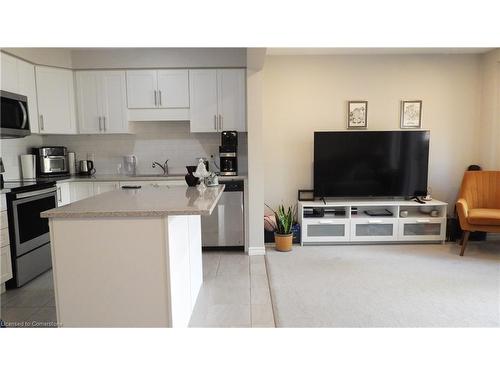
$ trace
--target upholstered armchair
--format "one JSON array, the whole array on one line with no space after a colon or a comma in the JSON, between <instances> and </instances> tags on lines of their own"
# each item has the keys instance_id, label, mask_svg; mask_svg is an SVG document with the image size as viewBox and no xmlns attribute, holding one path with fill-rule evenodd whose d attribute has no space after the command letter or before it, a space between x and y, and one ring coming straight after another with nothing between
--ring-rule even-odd
<instances>
[{"instance_id":1,"label":"upholstered armchair","mask_svg":"<svg viewBox=\"0 0 500 375\"><path fill-rule=\"evenodd\" d=\"M479 231L494 233L500 233L500 171L467 171L464 175L458 200L456 205L461 229L464 231L463 237L461 242L462 246L460 256L463 256L469 238L470 232Z\"/></svg>"}]
</instances>

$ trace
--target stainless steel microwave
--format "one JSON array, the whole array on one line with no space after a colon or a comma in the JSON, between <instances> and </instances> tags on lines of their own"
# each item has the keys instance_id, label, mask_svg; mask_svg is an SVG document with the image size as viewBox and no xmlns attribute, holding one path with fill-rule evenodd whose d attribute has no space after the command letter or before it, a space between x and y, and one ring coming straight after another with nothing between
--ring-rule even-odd
<instances>
[{"instance_id":1,"label":"stainless steel microwave","mask_svg":"<svg viewBox=\"0 0 500 375\"><path fill-rule=\"evenodd\" d=\"M1 138L16 138L25 137L31 134L28 112L27 98L28 97L0 90L1 107L0 116L0 134Z\"/></svg>"}]
</instances>

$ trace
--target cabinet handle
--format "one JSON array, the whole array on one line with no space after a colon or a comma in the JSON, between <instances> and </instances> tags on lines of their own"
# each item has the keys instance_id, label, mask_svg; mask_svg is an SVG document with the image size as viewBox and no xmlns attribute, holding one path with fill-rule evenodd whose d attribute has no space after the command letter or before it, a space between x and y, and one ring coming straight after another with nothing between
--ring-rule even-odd
<instances>
[{"instance_id":1,"label":"cabinet handle","mask_svg":"<svg viewBox=\"0 0 500 375\"><path fill-rule=\"evenodd\" d=\"M430 219L417 219L416 222L419 223L429 223L430 221Z\"/></svg>"},{"instance_id":2,"label":"cabinet handle","mask_svg":"<svg viewBox=\"0 0 500 375\"><path fill-rule=\"evenodd\" d=\"M219 130L221 130L222 132L223 126L223 119L222 115L219 114Z\"/></svg>"},{"instance_id":3,"label":"cabinet handle","mask_svg":"<svg viewBox=\"0 0 500 375\"><path fill-rule=\"evenodd\" d=\"M159 106L162 106L162 92L163 91L159 90Z\"/></svg>"},{"instance_id":4,"label":"cabinet handle","mask_svg":"<svg viewBox=\"0 0 500 375\"><path fill-rule=\"evenodd\" d=\"M99 121L98 119L99 125L99 131L102 131L101 118L101 116L98 117Z\"/></svg>"},{"instance_id":5,"label":"cabinet handle","mask_svg":"<svg viewBox=\"0 0 500 375\"><path fill-rule=\"evenodd\" d=\"M44 120L43 115L40 115L40 118L41 130L44 130Z\"/></svg>"},{"instance_id":6,"label":"cabinet handle","mask_svg":"<svg viewBox=\"0 0 500 375\"><path fill-rule=\"evenodd\" d=\"M214 130L217 130L217 117L218 116L214 115Z\"/></svg>"},{"instance_id":7,"label":"cabinet handle","mask_svg":"<svg viewBox=\"0 0 500 375\"><path fill-rule=\"evenodd\" d=\"M154 101L156 107L157 105L157 92L158 91L154 90Z\"/></svg>"},{"instance_id":8,"label":"cabinet handle","mask_svg":"<svg viewBox=\"0 0 500 375\"><path fill-rule=\"evenodd\" d=\"M382 223L382 220L368 220L368 223Z\"/></svg>"},{"instance_id":9,"label":"cabinet handle","mask_svg":"<svg viewBox=\"0 0 500 375\"><path fill-rule=\"evenodd\" d=\"M105 132L106 130L106 116L103 116L103 128Z\"/></svg>"},{"instance_id":10,"label":"cabinet handle","mask_svg":"<svg viewBox=\"0 0 500 375\"><path fill-rule=\"evenodd\" d=\"M58 202L62 202L61 192L61 188L59 186L57 189Z\"/></svg>"}]
</instances>

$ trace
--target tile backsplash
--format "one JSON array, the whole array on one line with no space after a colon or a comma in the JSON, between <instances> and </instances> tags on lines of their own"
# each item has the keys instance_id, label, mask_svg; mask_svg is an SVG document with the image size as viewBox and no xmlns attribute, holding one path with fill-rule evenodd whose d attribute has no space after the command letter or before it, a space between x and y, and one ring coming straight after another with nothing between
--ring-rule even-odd
<instances>
[{"instance_id":1,"label":"tile backsplash","mask_svg":"<svg viewBox=\"0 0 500 375\"><path fill-rule=\"evenodd\" d=\"M43 136L43 144L47 146L55 145L67 147L69 151L76 153L76 160L94 158L95 166L98 174L118 174L118 167L122 162L122 156L133 154L137 156L138 164L138 173L159 173L158 169L153 169L151 165L154 160L163 163L168 158L170 173L186 173L185 165L195 165L198 157L210 158L212 154L219 165L218 151L220 143L220 133L189 133L189 122L136 122L130 124L133 134L74 135L53 135ZM239 170L241 174L246 174L247 168L247 133L239 133Z\"/></svg>"},{"instance_id":2,"label":"tile backsplash","mask_svg":"<svg viewBox=\"0 0 500 375\"><path fill-rule=\"evenodd\" d=\"M31 153L31 148L43 145L43 137L35 134L24 138L2 139L0 141L0 153L4 165L5 171L3 175L5 180L15 180L21 178L20 161L20 155Z\"/></svg>"}]
</instances>

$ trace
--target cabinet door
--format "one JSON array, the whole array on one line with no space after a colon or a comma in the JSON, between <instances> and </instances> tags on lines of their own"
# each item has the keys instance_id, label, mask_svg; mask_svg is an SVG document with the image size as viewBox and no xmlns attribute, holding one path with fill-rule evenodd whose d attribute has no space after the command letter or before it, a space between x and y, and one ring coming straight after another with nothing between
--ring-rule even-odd
<instances>
[{"instance_id":1,"label":"cabinet door","mask_svg":"<svg viewBox=\"0 0 500 375\"><path fill-rule=\"evenodd\" d=\"M99 73L101 78L101 95L103 123L103 131L107 133L128 133L128 123L126 107L126 78L125 71L105 71Z\"/></svg>"},{"instance_id":2,"label":"cabinet door","mask_svg":"<svg viewBox=\"0 0 500 375\"><path fill-rule=\"evenodd\" d=\"M70 185L70 190L71 202L73 202L87 198L92 197L94 194L93 187L93 183L91 182L71 182Z\"/></svg>"},{"instance_id":3,"label":"cabinet door","mask_svg":"<svg viewBox=\"0 0 500 375\"><path fill-rule=\"evenodd\" d=\"M28 113L31 133L39 133L38 114L38 107L36 93L35 69L34 65L18 59L17 65L18 73L19 93L26 96L28 101Z\"/></svg>"},{"instance_id":4,"label":"cabinet door","mask_svg":"<svg viewBox=\"0 0 500 375\"><path fill-rule=\"evenodd\" d=\"M132 70L126 72L127 90L127 94L128 108L157 108L157 70Z\"/></svg>"},{"instance_id":5,"label":"cabinet door","mask_svg":"<svg viewBox=\"0 0 500 375\"><path fill-rule=\"evenodd\" d=\"M218 115L217 102L217 70L213 69L200 69L198 70L190 70L189 75L190 89L189 93L190 97L190 128L191 132L219 132L217 113Z\"/></svg>"},{"instance_id":6,"label":"cabinet door","mask_svg":"<svg viewBox=\"0 0 500 375\"><path fill-rule=\"evenodd\" d=\"M1 53L1 88L2 90L18 94L19 85L18 80L17 63L18 59L4 53Z\"/></svg>"},{"instance_id":7,"label":"cabinet door","mask_svg":"<svg viewBox=\"0 0 500 375\"><path fill-rule=\"evenodd\" d=\"M65 69L36 66L36 79L38 108L41 133L56 134L72 134L76 133L75 120L75 100L74 93L73 72L69 70Z\"/></svg>"},{"instance_id":8,"label":"cabinet door","mask_svg":"<svg viewBox=\"0 0 500 375\"><path fill-rule=\"evenodd\" d=\"M100 98L99 87L100 73L95 71L78 71L76 74L76 87L78 108L79 132L89 134L102 132L102 124Z\"/></svg>"},{"instance_id":9,"label":"cabinet door","mask_svg":"<svg viewBox=\"0 0 500 375\"><path fill-rule=\"evenodd\" d=\"M219 131L226 130L233 130L242 132L246 132L246 100L245 69L221 69L217 71L218 83L218 102L219 124Z\"/></svg>"},{"instance_id":10,"label":"cabinet door","mask_svg":"<svg viewBox=\"0 0 500 375\"><path fill-rule=\"evenodd\" d=\"M12 270L11 257L10 246L9 245L1 247L0 254L0 283L3 283L11 279L13 275Z\"/></svg>"},{"instance_id":11,"label":"cabinet door","mask_svg":"<svg viewBox=\"0 0 500 375\"><path fill-rule=\"evenodd\" d=\"M302 239L303 243L310 243L347 242L350 238L350 223L348 219L304 219L302 222Z\"/></svg>"},{"instance_id":12,"label":"cabinet door","mask_svg":"<svg viewBox=\"0 0 500 375\"><path fill-rule=\"evenodd\" d=\"M67 183L57 183L57 206L59 207L71 203L70 183L66 182Z\"/></svg>"},{"instance_id":13,"label":"cabinet door","mask_svg":"<svg viewBox=\"0 0 500 375\"><path fill-rule=\"evenodd\" d=\"M102 193L116 190L120 188L120 184L117 180L117 182L94 182L93 185L94 191L94 195L97 195Z\"/></svg>"},{"instance_id":14,"label":"cabinet door","mask_svg":"<svg viewBox=\"0 0 500 375\"><path fill-rule=\"evenodd\" d=\"M188 70L184 69L171 69L169 70L159 70L157 74L158 80L158 106L161 108L189 108L189 87Z\"/></svg>"}]
</instances>

